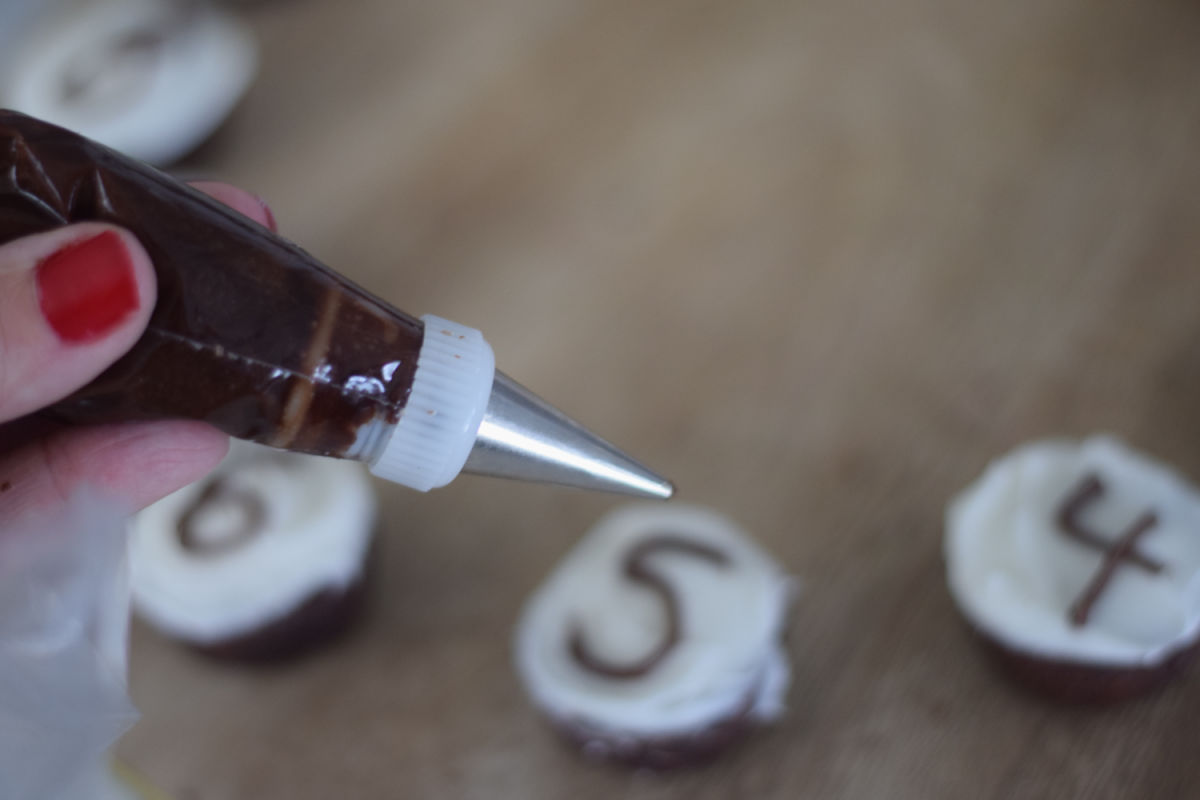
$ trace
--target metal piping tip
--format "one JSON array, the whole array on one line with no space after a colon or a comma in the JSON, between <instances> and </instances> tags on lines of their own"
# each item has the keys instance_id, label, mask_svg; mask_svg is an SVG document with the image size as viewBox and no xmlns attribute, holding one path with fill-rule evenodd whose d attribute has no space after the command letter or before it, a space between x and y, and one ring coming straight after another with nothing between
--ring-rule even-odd
<instances>
[{"instance_id":1,"label":"metal piping tip","mask_svg":"<svg viewBox=\"0 0 1200 800\"><path fill-rule=\"evenodd\" d=\"M587 430L502 373L496 371L488 406L463 472L555 484L585 489L613 492L649 498L668 499L675 491L670 482Z\"/></svg>"}]
</instances>

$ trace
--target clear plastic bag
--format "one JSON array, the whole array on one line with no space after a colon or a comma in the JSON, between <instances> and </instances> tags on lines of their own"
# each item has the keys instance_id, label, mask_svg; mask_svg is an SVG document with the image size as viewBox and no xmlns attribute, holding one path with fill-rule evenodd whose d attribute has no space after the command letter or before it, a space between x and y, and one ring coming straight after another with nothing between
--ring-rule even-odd
<instances>
[{"instance_id":1,"label":"clear plastic bag","mask_svg":"<svg viewBox=\"0 0 1200 800\"><path fill-rule=\"evenodd\" d=\"M44 800L70 797L79 777L100 762L111 745L137 719L126 684L129 592L125 552L126 510L92 491L78 491L66 505L30 512L14 522L0 526L0 798L7 800Z\"/></svg>"}]
</instances>

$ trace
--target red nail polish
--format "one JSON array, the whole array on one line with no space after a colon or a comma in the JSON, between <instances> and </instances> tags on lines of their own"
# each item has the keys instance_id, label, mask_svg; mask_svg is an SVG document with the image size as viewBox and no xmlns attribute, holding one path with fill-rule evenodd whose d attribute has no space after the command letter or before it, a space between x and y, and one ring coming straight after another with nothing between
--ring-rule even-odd
<instances>
[{"instance_id":1,"label":"red nail polish","mask_svg":"<svg viewBox=\"0 0 1200 800\"><path fill-rule=\"evenodd\" d=\"M71 243L47 257L38 264L36 277L40 307L46 320L62 340L72 343L88 342L102 337L114 329L139 307L138 290L131 258L120 236L112 231L106 231L95 236Z\"/></svg>"}]
</instances>

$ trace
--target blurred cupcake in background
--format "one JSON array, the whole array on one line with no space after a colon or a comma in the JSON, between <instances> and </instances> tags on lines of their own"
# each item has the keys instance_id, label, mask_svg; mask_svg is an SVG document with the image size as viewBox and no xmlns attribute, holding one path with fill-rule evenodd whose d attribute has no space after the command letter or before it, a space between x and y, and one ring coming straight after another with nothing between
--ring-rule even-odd
<instances>
[{"instance_id":1,"label":"blurred cupcake in background","mask_svg":"<svg viewBox=\"0 0 1200 800\"><path fill-rule=\"evenodd\" d=\"M257 69L257 47L251 32L230 13L210 3L180 0L57 0L53 2L10 2L0 10L0 105L74 130L138 159L163 166L192 152L220 126L250 85Z\"/></svg>"}]
</instances>

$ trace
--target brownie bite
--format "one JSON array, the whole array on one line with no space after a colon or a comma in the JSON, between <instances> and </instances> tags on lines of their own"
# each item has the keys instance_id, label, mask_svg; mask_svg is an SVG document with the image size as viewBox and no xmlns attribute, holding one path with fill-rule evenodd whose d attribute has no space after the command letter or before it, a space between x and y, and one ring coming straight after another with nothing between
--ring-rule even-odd
<instances>
[{"instance_id":1,"label":"brownie bite","mask_svg":"<svg viewBox=\"0 0 1200 800\"><path fill-rule=\"evenodd\" d=\"M664 770L706 761L762 723L775 719L782 711L790 672L781 640L794 583L736 524L710 511L688 506L634 505L609 515L587 534L527 602L515 634L515 666L531 699L563 736L590 758Z\"/></svg>"},{"instance_id":2,"label":"brownie bite","mask_svg":"<svg viewBox=\"0 0 1200 800\"><path fill-rule=\"evenodd\" d=\"M1110 437L1098 436L1082 442L1051 440L1026 444L990 465L981 477L950 504L946 515L945 552L949 588L958 607L1007 675L1044 696L1066 702L1101 704L1124 700L1150 691L1181 670L1200 639L1200 494L1178 474Z\"/></svg>"},{"instance_id":3,"label":"brownie bite","mask_svg":"<svg viewBox=\"0 0 1200 800\"><path fill-rule=\"evenodd\" d=\"M132 522L130 560L134 607L142 618L163 633L213 655L235 659L268 660L289 657L332 639L349 625L362 606L363 585L376 517L376 500L363 466L354 462L290 454L235 440L227 457L210 476L175 493L139 513Z\"/></svg>"}]
</instances>

